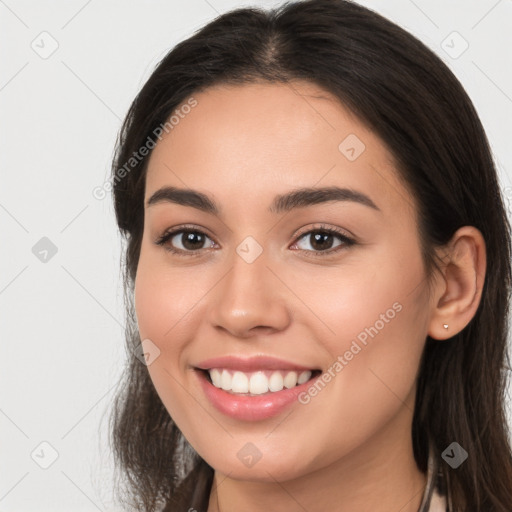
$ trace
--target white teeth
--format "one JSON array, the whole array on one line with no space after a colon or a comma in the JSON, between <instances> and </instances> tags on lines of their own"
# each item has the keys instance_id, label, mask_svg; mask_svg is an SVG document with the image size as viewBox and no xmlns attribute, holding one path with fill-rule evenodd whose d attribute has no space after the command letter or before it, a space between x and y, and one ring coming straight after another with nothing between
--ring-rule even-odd
<instances>
[{"instance_id":1,"label":"white teeth","mask_svg":"<svg viewBox=\"0 0 512 512\"><path fill-rule=\"evenodd\" d=\"M268 387L268 379L263 372L257 372L252 374L249 383L249 389L251 394L262 394L268 392L269 388Z\"/></svg>"},{"instance_id":2,"label":"white teeth","mask_svg":"<svg viewBox=\"0 0 512 512\"><path fill-rule=\"evenodd\" d=\"M284 386L289 389L296 386L297 384L297 373L293 371L287 374L284 379Z\"/></svg>"},{"instance_id":3,"label":"white teeth","mask_svg":"<svg viewBox=\"0 0 512 512\"><path fill-rule=\"evenodd\" d=\"M297 382L300 385L306 382L311 378L312 372L310 371L303 371L299 376Z\"/></svg>"},{"instance_id":4,"label":"white teeth","mask_svg":"<svg viewBox=\"0 0 512 512\"><path fill-rule=\"evenodd\" d=\"M248 377L243 373L239 371L234 373L232 380L231 387L231 391L238 393L247 393L249 390L249 382Z\"/></svg>"},{"instance_id":5,"label":"white teeth","mask_svg":"<svg viewBox=\"0 0 512 512\"><path fill-rule=\"evenodd\" d=\"M210 376L214 385L215 386L219 388L222 386L221 373L218 369L214 369L210 371Z\"/></svg>"},{"instance_id":6,"label":"white teeth","mask_svg":"<svg viewBox=\"0 0 512 512\"><path fill-rule=\"evenodd\" d=\"M273 392L282 390L284 385L283 382L284 381L283 377L280 372L275 371L271 376L269 380L269 390Z\"/></svg>"},{"instance_id":7,"label":"white teeth","mask_svg":"<svg viewBox=\"0 0 512 512\"><path fill-rule=\"evenodd\" d=\"M208 371L214 386L233 393L258 395L270 392L276 392L281 391L286 388L289 389L306 382L312 377L312 372L308 370L304 371L299 374L295 371L274 371L271 373L268 371L260 371L248 373L237 371L231 371L224 369L215 368Z\"/></svg>"},{"instance_id":8,"label":"white teeth","mask_svg":"<svg viewBox=\"0 0 512 512\"><path fill-rule=\"evenodd\" d=\"M221 387L222 389L227 391L231 390L232 383L232 379L231 375L228 371L224 369L222 372L221 377Z\"/></svg>"}]
</instances>

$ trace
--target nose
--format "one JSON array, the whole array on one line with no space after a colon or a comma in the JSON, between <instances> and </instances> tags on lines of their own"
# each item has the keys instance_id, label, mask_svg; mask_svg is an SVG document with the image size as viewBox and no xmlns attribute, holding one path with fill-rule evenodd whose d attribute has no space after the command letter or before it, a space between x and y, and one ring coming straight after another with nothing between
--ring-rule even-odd
<instances>
[{"instance_id":1,"label":"nose","mask_svg":"<svg viewBox=\"0 0 512 512\"><path fill-rule=\"evenodd\" d=\"M236 253L231 260L232 265L230 269L215 287L211 296L211 306L209 310L210 322L213 327L225 331L238 338L250 338L258 335L269 334L286 329L290 322L291 315L286 302L287 289L271 269L264 252L250 264Z\"/></svg>"}]
</instances>

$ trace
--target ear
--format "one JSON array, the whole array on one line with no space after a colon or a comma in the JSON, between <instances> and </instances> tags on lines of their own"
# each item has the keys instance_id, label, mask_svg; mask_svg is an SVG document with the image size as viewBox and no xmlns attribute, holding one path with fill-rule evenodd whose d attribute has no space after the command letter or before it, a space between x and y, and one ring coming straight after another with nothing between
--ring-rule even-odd
<instances>
[{"instance_id":1,"label":"ear","mask_svg":"<svg viewBox=\"0 0 512 512\"><path fill-rule=\"evenodd\" d=\"M436 281L432 298L433 309L428 332L429 336L435 339L443 340L453 336L464 329L474 316L480 303L486 272L486 246L481 232L473 226L464 226L457 230L450 241L444 249L444 258L445 264L441 267L442 275Z\"/></svg>"}]
</instances>

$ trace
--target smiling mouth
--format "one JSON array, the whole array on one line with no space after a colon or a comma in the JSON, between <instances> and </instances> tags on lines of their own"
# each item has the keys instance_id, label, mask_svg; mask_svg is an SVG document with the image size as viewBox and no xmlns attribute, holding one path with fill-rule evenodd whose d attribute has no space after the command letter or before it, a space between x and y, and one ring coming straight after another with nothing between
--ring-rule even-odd
<instances>
[{"instance_id":1,"label":"smiling mouth","mask_svg":"<svg viewBox=\"0 0 512 512\"><path fill-rule=\"evenodd\" d=\"M229 393L234 395L247 396L256 396L275 393L304 384L318 376L322 370L305 370L301 371L279 370L262 370L250 372L246 372L224 368L212 368L207 370L200 370L212 385Z\"/></svg>"}]
</instances>

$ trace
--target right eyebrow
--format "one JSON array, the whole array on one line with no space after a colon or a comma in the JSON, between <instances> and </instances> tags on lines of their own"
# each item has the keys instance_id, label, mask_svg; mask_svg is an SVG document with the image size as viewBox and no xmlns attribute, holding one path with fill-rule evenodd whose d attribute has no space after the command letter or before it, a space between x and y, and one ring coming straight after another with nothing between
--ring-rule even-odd
<instances>
[{"instance_id":1,"label":"right eyebrow","mask_svg":"<svg viewBox=\"0 0 512 512\"><path fill-rule=\"evenodd\" d=\"M147 207L157 204L164 203L173 203L185 206L189 206L214 215L219 215L220 209L213 200L201 192L190 189L181 189L174 187L167 186L159 189L151 195L146 204Z\"/></svg>"}]
</instances>

